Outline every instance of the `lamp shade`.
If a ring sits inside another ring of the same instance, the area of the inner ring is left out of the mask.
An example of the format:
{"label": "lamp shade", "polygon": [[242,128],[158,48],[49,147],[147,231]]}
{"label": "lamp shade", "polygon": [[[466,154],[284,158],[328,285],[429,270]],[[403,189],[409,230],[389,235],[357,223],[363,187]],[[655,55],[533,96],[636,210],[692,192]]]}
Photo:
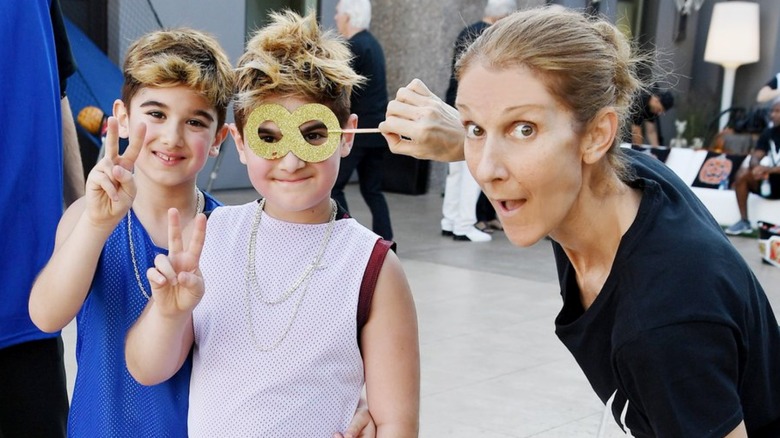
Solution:
{"label": "lamp shade", "polygon": [[704,56],[705,61],[722,65],[735,67],[744,64],[752,63],[759,61],[759,3],[740,1],[727,1],[714,4]]}

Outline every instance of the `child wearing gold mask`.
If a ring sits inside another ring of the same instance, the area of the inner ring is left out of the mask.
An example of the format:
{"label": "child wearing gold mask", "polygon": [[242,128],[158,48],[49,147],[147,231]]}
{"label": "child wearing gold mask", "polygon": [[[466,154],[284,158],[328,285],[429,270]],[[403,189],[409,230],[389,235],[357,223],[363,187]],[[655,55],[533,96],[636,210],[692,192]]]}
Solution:
{"label": "child wearing gold mask", "polygon": [[302,18],[291,11],[272,15],[273,22],[256,33],[238,64],[234,135],[241,161],[246,164],[251,182],[262,198],[258,202],[216,209],[209,218],[207,232],[202,219],[186,245],[181,237],[176,210],[169,212],[170,254],[156,258],[154,267],[147,272],[154,298],[128,336],[126,350],[128,369],[141,383],[156,384],[174,374],[195,343],[190,399],[189,432],[191,436],[330,436],[348,425],[365,384],[369,408],[377,427],[377,436],[417,437],[419,416],[419,353],[416,316],[411,292],[400,263],[387,242],[349,217],[330,197],[342,156],[349,154],[358,117],[349,114],[349,94],[363,80],[349,68],[349,50],[338,36],[320,30],[313,15]]}

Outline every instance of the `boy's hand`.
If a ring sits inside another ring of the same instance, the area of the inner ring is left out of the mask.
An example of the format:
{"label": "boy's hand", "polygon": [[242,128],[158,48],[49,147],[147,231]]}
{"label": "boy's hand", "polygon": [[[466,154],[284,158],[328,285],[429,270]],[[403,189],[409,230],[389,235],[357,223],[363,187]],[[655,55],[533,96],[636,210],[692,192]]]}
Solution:
{"label": "boy's hand", "polygon": [[160,254],[155,259],[155,267],[147,269],[147,277],[151,285],[153,302],[163,316],[175,317],[190,314],[202,297],[204,292],[204,283],[199,267],[199,262],[205,238],[206,218],[204,214],[199,214],[195,217],[191,237],[186,249],[184,247],[178,209],[172,208],[168,210],[168,244],[169,252],[167,256]]}
{"label": "boy's hand", "polygon": [[143,146],[146,129],[145,125],[141,124],[130,137],[131,141],[124,154],[119,155],[119,148],[118,121],[111,116],[108,120],[108,128],[104,147],[105,155],[89,173],[86,186],[86,210],[92,222],[97,225],[105,225],[112,228],[118,223],[131,207],[136,194],[136,189],[133,177],[133,166]]}

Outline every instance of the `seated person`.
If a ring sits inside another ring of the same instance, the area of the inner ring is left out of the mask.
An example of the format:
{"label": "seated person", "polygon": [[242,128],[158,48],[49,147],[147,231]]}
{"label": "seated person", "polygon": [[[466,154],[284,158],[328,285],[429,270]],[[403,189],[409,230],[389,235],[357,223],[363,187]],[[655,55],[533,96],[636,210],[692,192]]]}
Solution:
{"label": "seated person", "polygon": [[749,234],[753,229],[748,219],[747,202],[749,191],[768,199],[780,199],[780,145],[780,124],[780,100],[776,100],[771,108],[770,117],[774,126],[765,129],[759,138],[754,149],[751,154],[748,168],[740,168],[733,186],[736,195],[741,217],[740,221],[726,229],[726,233],[730,235]]}

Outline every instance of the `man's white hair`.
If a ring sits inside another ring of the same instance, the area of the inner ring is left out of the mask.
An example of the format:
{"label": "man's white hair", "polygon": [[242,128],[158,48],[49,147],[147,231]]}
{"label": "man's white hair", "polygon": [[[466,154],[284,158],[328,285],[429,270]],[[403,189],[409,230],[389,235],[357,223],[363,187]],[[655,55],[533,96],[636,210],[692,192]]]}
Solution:
{"label": "man's white hair", "polygon": [[350,26],[360,29],[368,29],[371,21],[371,4],[369,0],[341,0],[338,5],[339,10],[338,12],[344,13],[350,17]]}
{"label": "man's white hair", "polygon": [[484,16],[499,19],[509,15],[517,9],[517,5],[516,0],[488,0],[484,10]]}

